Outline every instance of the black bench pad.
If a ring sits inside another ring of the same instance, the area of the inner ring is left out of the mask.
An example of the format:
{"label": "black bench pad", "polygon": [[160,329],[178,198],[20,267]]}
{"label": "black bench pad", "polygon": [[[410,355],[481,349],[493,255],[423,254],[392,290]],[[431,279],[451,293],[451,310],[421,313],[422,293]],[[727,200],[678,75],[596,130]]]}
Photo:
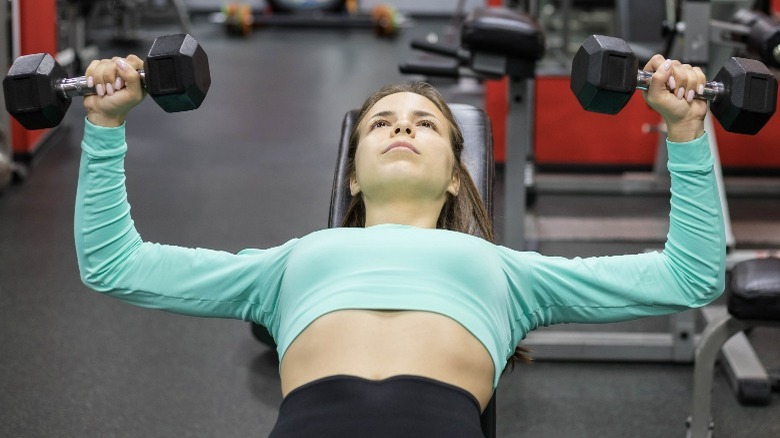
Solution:
{"label": "black bench pad", "polygon": [[533,60],[538,60],[543,57],[545,49],[544,34],[534,19],[527,15],[501,7],[492,8],[478,8],[468,15],[462,26],[461,42],[464,47],[473,52],[485,52],[505,55],[509,57]]}
{"label": "black bench pad", "polygon": [[733,316],[744,319],[780,320],[780,258],[765,258],[743,261],[734,266],[730,283],[731,292],[728,298],[728,310]]}

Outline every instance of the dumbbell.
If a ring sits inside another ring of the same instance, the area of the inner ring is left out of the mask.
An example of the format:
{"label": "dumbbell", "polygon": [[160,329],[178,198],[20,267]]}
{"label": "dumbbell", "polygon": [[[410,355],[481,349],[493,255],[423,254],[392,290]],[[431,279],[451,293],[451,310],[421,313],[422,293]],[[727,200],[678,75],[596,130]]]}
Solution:
{"label": "dumbbell", "polygon": [[[7,111],[26,128],[31,130],[55,127],[61,122],[70,105],[73,97],[97,94],[94,87],[87,87],[87,77],[67,78],[66,72],[50,54],[42,53],[22,56],[15,61],[3,81],[3,89]],[[153,42],[144,64],[144,69],[139,71],[143,85],[148,93],[162,109],[169,113],[197,109],[205,98],[211,82],[207,54],[191,35],[178,34],[159,37]]]}
{"label": "dumbbell", "polygon": [[[638,60],[627,43],[621,39],[607,36],[593,35],[584,42],[574,56],[571,74],[571,89],[585,110],[607,114],[616,114],[627,104],[636,89],[648,90],[652,74],[638,69]],[[765,125],[775,112],[777,103],[777,80],[765,65],[758,61],[744,58],[730,58],[724,65],[712,81],[706,83],[703,94],[697,94],[696,98],[711,101],[710,110],[726,131],[744,134],[755,134]]]}

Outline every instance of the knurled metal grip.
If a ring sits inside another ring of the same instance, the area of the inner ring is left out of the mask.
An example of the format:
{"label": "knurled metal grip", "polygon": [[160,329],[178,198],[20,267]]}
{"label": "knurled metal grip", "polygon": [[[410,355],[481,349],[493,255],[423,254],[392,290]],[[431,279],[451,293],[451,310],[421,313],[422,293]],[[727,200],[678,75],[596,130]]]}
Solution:
{"label": "knurled metal grip", "polygon": [[[65,98],[69,98],[81,96],[95,95],[98,94],[95,86],[89,87],[86,75],[81,77],[71,78],[66,78],[59,81],[54,84],[55,90],[61,94]],[[145,74],[143,69],[137,71],[141,77],[141,83],[145,88]]]}
{"label": "knurled metal grip", "polygon": [[[724,86],[722,83],[714,81],[709,81],[705,83],[703,92],[701,93],[696,92],[694,98],[712,101],[714,101],[724,94],[725,90]],[[647,72],[640,69],[637,73],[637,84],[636,88],[643,91],[649,90],[650,83],[653,73]]]}

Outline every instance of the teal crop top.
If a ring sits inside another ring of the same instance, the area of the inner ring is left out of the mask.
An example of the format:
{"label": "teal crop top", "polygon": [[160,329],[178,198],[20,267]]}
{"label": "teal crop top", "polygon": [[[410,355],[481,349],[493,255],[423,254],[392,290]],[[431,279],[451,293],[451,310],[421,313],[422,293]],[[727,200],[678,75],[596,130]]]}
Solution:
{"label": "teal crop top", "polygon": [[725,241],[721,208],[713,172],[713,162],[706,136],[685,144],[668,143],[672,190],[669,234],[663,252],[634,255],[568,259],[512,250],[460,232],[388,224],[364,228],[335,228],[318,231],[270,249],[248,249],[237,254],[143,242],[132,221],[124,183],[125,128],[101,128],[86,122],[75,214],[75,239],[81,278],[89,287],[133,304],[190,315],[241,319],[266,325],[277,342],[280,361],[290,345],[309,324],[326,313],[342,309],[404,309],[440,313],[458,322],[486,347],[495,365],[494,388],[516,344],[537,327],[566,322],[588,323],[609,322],[665,314],[710,303],[723,291],[725,264]]}

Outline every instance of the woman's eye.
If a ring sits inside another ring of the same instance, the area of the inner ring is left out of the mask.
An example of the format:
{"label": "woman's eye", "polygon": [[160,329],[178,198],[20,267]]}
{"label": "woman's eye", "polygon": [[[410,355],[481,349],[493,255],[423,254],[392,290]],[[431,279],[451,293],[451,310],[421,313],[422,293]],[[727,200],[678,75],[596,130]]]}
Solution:
{"label": "woman's eye", "polygon": [[432,122],[428,120],[423,120],[419,122],[419,125],[426,128],[436,129],[436,125]]}
{"label": "woman's eye", "polygon": [[371,126],[371,128],[379,128],[387,126],[389,126],[389,124],[387,121],[383,120],[378,120],[374,122],[373,122]]}

